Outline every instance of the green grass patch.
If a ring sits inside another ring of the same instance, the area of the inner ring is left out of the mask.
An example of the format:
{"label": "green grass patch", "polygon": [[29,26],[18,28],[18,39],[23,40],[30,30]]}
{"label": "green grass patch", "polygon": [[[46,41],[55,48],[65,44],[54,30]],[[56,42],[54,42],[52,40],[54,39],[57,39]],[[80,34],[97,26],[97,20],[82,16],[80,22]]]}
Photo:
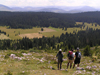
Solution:
{"label": "green grass patch", "polygon": [[[61,30],[63,29],[61,28],[47,27],[50,29],[55,30],[50,32],[47,32],[43,31],[45,32],[40,32],[41,34],[42,35],[48,37],[52,37],[53,35],[57,37],[59,37],[63,32],[65,34],[67,32],[70,33],[76,33],[81,30],[85,31],[87,28],[88,26],[88,29],[91,28],[95,29],[93,30],[100,29],[100,27],[97,23],[97,26],[96,23],[91,24],[93,23],[87,23],[85,22],[83,26],[81,27],[83,28],[77,27],[69,28],[68,27],[66,31],[65,30]],[[13,39],[21,39],[23,38],[18,35],[22,34],[28,34],[35,33],[39,33],[39,31],[41,31],[41,28],[34,27],[31,29],[7,29],[7,27],[3,26],[5,27],[1,26],[0,25],[0,30],[6,32],[6,35],[0,34],[2,35],[0,35],[0,39],[10,39],[8,38]],[[80,25],[84,23],[82,22],[76,22],[76,25]],[[9,33],[9,36],[6,36],[8,35]]]}
{"label": "green grass patch", "polygon": [[7,27],[0,26],[0,30],[6,32],[7,36],[9,33],[9,38],[14,39],[20,39],[22,38],[18,35],[20,34],[33,33],[38,33],[38,31],[41,31],[41,28],[38,28],[34,27],[31,29],[7,29]]}

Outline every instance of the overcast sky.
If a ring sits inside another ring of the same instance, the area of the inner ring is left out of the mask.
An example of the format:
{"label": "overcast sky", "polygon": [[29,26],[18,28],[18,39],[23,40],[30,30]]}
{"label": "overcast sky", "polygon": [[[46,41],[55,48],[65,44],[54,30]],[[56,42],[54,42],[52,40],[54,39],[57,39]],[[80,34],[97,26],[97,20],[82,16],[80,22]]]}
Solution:
{"label": "overcast sky", "polygon": [[100,7],[100,0],[0,0],[0,4],[1,4],[12,7],[12,6],[16,7],[15,6],[21,7],[30,6],[36,7],[43,6],[89,6],[96,7]]}

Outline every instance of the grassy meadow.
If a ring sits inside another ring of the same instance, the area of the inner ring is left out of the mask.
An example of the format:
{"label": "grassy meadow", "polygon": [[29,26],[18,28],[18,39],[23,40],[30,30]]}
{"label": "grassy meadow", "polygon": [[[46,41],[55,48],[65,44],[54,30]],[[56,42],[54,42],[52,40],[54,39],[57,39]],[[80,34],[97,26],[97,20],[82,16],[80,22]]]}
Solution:
{"label": "grassy meadow", "polygon": [[[93,56],[89,57],[83,56],[83,49],[80,49],[81,53],[82,51],[82,56],[80,66],[80,68],[84,68],[81,70],[77,70],[77,64],[74,69],[72,69],[68,68],[66,72],[66,69],[68,60],[67,55],[68,52],[63,52],[64,58],[63,58],[64,60],[62,64],[62,69],[60,70],[57,69],[57,60],[56,55],[58,51],[56,50],[36,50],[32,49],[26,50],[0,50],[0,75],[100,75],[100,54],[99,56],[100,51],[100,47],[99,45],[96,51],[95,48],[92,48],[93,52],[94,50]],[[67,28],[67,30],[66,31],[61,29],[62,28],[54,28],[52,27],[44,28],[44,31],[41,31],[41,28],[34,27],[31,29],[7,29],[7,27],[4,27],[0,26],[0,30],[6,32],[6,35],[5,35],[1,34],[0,37],[0,39],[20,39],[23,38],[18,35],[24,34],[28,34],[37,33],[47,37],[50,37],[54,35],[56,36],[60,36],[62,33],[66,33],[66,32],[70,33],[77,32],[81,30],[86,30],[87,26],[89,27],[87,28],[100,29],[100,27],[99,25],[95,26],[95,22],[92,26],[92,23],[84,23],[85,28],[81,27],[83,28],[76,27],[72,28]],[[16,58],[10,57],[11,54],[15,54],[16,56]],[[83,23],[81,22],[76,22],[76,25],[81,24]],[[9,36],[6,36],[8,35],[9,33]]]}
{"label": "grassy meadow", "polygon": [[37,28],[27,29],[7,29],[7,27],[4,27],[0,26],[0,30],[6,32],[6,36],[7,35],[9,34],[9,38],[12,39],[20,39],[22,38],[18,35],[20,34],[33,33],[37,33],[40,29],[41,31],[41,28]]}
{"label": "grassy meadow", "polygon": [[[40,50],[42,51],[31,49],[29,50],[20,50],[16,51],[12,50],[0,50],[0,75],[100,75],[100,62],[99,58],[97,62],[97,59],[96,61],[92,61],[92,58],[90,57],[86,57],[82,56],[81,63],[80,62],[80,67],[84,69],[80,70],[75,69],[77,68],[77,64],[74,69],[72,69],[68,68],[66,72],[66,69],[68,60],[67,57],[67,53],[69,52],[63,52],[64,57],[63,60],[64,60],[62,64],[62,69],[60,70],[57,69],[57,60],[56,55],[58,51],[48,50],[50,51]],[[12,58],[10,56],[11,54],[15,54],[18,57],[22,59]],[[88,68],[89,67],[91,68]]]}
{"label": "grassy meadow", "polygon": [[[97,24],[97,26],[95,26],[96,23],[93,23],[93,26],[92,23],[86,23],[85,21],[84,25],[85,25],[84,29],[82,26],[82,30],[86,30],[86,29],[88,25],[88,28],[93,28],[94,30],[99,29],[100,29],[100,26]],[[79,24],[82,24],[82,22],[76,22],[77,26]]]}
{"label": "grassy meadow", "polygon": [[[100,27],[98,24],[96,27],[94,22],[92,26],[92,23],[84,23],[84,27],[81,28],[79,27],[67,28],[66,32],[65,30],[62,30],[62,28],[56,28],[50,27],[46,28],[45,27],[43,31],[41,31],[41,28],[34,27],[31,29],[9,29],[6,27],[4,27],[0,26],[0,30],[6,32],[6,36],[0,35],[0,39],[2,39],[2,37],[5,37],[5,39],[9,39],[7,38],[14,39],[19,39],[23,38],[18,35],[25,34],[27,35],[23,36],[24,38],[25,36],[31,38],[29,37],[33,37],[34,39],[35,35],[31,33],[36,33],[38,38],[39,36],[40,38],[39,34],[40,35],[48,37],[52,37],[54,35],[55,36],[59,36],[63,33],[67,33],[65,32],[71,33],[76,32],[76,33],[81,30],[83,30],[83,31],[87,29],[87,27],[90,28],[96,29],[100,29]],[[83,23],[81,22],[76,22],[76,25],[81,24]],[[9,37],[8,35],[9,33]],[[28,36],[29,35],[31,36]]]}

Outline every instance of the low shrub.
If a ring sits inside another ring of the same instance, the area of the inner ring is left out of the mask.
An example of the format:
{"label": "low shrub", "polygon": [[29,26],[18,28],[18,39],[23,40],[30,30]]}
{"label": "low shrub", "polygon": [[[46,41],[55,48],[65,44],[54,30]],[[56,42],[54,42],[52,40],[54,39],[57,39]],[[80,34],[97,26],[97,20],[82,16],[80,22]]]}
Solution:
{"label": "low shrub", "polygon": [[31,73],[23,71],[22,72],[17,75],[29,75]]}
{"label": "low shrub", "polygon": [[100,59],[100,54],[99,55],[98,53],[97,58]]}
{"label": "low shrub", "polygon": [[45,49],[45,52],[50,53],[54,53],[56,51],[54,50],[49,50]]}
{"label": "low shrub", "polygon": [[20,53],[28,53],[24,50],[21,50]]}
{"label": "low shrub", "polygon": [[6,54],[4,58],[6,59],[9,58],[10,55],[15,53],[10,52]]}
{"label": "low shrub", "polygon": [[8,70],[7,74],[3,74],[6,75],[14,75],[9,71]]}
{"label": "low shrub", "polygon": [[57,64],[59,62],[55,61],[51,61],[51,64]]}
{"label": "low shrub", "polygon": [[16,56],[21,57],[23,56],[22,53],[15,53]]}
{"label": "low shrub", "polygon": [[42,50],[38,50],[30,49],[29,52],[41,53],[43,53],[43,51]]}
{"label": "low shrub", "polygon": [[92,62],[95,62],[97,60],[97,56],[92,56]]}
{"label": "low shrub", "polygon": [[6,59],[9,58],[10,55],[13,54],[14,54],[19,57],[23,56],[22,53],[18,53],[10,52],[6,54],[4,58]]}

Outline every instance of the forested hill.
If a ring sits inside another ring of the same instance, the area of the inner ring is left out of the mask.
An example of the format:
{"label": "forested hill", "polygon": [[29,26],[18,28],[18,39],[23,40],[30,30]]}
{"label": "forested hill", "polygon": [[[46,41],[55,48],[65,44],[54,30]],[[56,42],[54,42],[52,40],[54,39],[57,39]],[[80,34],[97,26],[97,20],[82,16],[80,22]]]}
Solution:
{"label": "forested hill", "polygon": [[95,11],[97,12],[87,12],[81,13],[71,14],[71,18],[72,16],[74,20],[80,22],[85,22],[92,23],[96,23],[100,25],[100,11]]}
{"label": "forested hill", "polygon": [[11,27],[12,28],[26,28],[37,27],[35,26],[40,27],[47,27],[51,26],[56,28],[61,27],[59,28],[66,27],[74,27],[75,21],[74,21],[70,18],[72,17],[66,16],[63,14],[50,13],[42,12],[0,12],[0,25],[6,25]]}
{"label": "forested hill", "polygon": [[18,49],[16,50],[22,49],[27,50],[31,48],[34,48],[40,50],[46,49],[48,50],[52,49],[56,50],[60,49],[60,48],[64,50],[64,51],[69,49],[74,48],[76,49],[78,47],[83,48],[88,45],[91,47],[100,45],[100,30],[97,29],[97,30],[90,29],[86,31],[81,31],[76,34],[70,34],[72,33],[68,34],[66,31],[65,35],[63,32],[60,37],[54,37],[56,36],[50,37],[44,37],[44,36],[41,38],[36,38],[30,39],[26,37],[25,37],[21,39],[13,40],[7,39],[9,40],[0,40],[0,49],[4,50],[9,49],[13,50],[14,49]]}
{"label": "forested hill", "polygon": [[75,22],[83,22],[94,23],[94,22],[100,25],[100,12],[96,11],[98,12],[86,12],[82,13],[70,14],[66,13],[66,14],[59,13],[43,12],[0,12],[0,25],[2,26],[6,26],[4,25],[9,26],[12,28],[24,28],[22,29],[27,28],[37,27],[35,26],[40,27],[47,27],[51,26],[56,28],[60,27],[61,28],[75,27]]}

